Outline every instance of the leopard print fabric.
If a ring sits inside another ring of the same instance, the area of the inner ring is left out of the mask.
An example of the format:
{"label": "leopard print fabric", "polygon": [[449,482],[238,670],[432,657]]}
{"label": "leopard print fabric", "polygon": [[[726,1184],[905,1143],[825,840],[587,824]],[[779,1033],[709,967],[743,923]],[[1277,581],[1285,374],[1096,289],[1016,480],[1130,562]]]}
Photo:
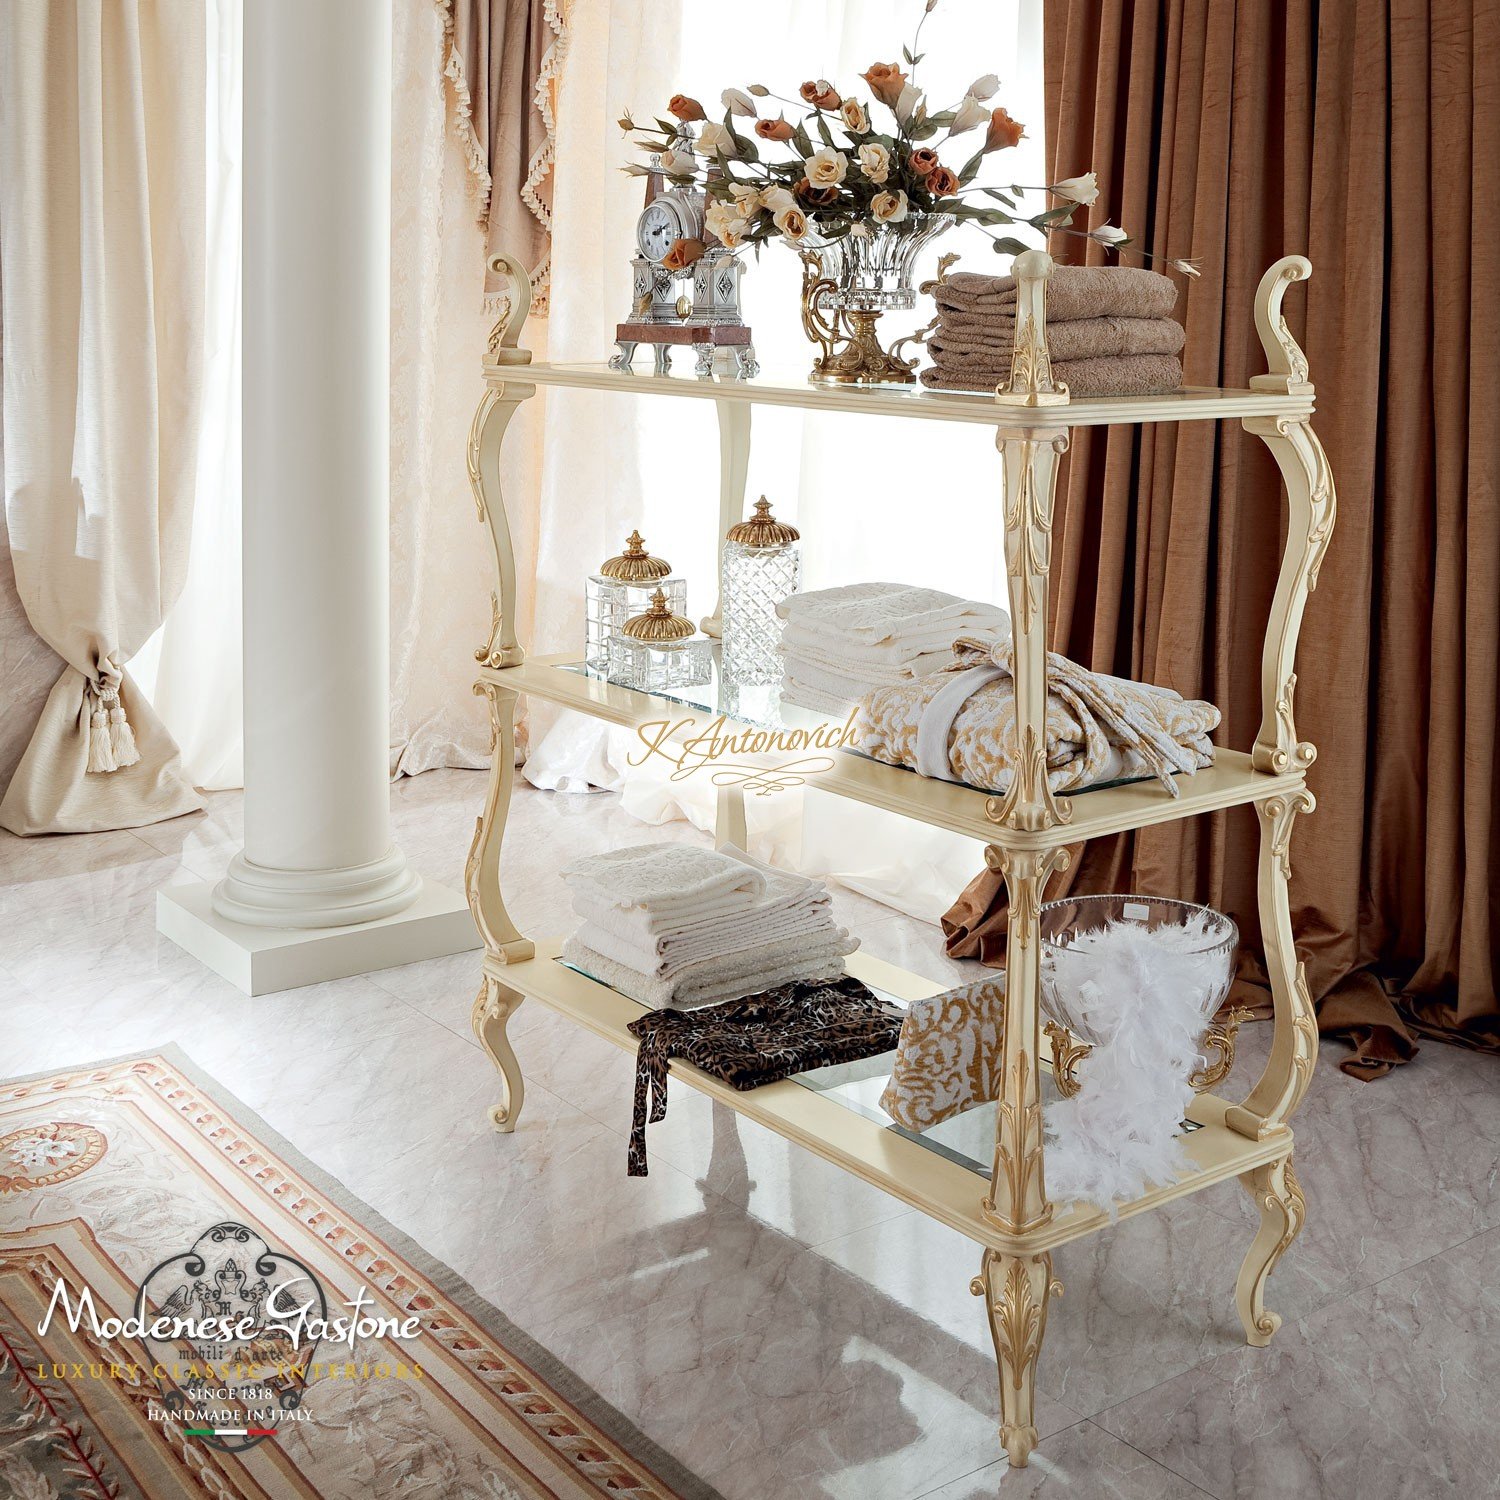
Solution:
{"label": "leopard print fabric", "polygon": [[676,1057],[744,1091],[811,1069],[870,1057],[893,1049],[901,1032],[901,1011],[879,1000],[864,984],[849,975],[834,981],[792,983],[755,995],[690,1011],[650,1010],[628,1024],[639,1041],[633,1119],[627,1158],[627,1175],[648,1176],[645,1125],[663,1120],[666,1111],[668,1065]]}
{"label": "leopard print fabric", "polygon": [[1005,987],[1003,977],[991,977],[911,1004],[901,1028],[893,1072],[879,1103],[896,1123],[917,1133],[975,1106],[997,1099],[1001,1091]]}

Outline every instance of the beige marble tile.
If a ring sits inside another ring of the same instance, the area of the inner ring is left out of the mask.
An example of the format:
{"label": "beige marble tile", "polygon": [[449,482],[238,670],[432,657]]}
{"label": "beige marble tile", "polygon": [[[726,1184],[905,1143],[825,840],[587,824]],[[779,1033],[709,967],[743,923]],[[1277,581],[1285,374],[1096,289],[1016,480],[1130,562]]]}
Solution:
{"label": "beige marble tile", "polygon": [[1104,1427],[1224,1500],[1289,1496],[1342,1500],[1463,1500],[1500,1493],[1500,1430],[1495,1423],[1494,1396],[1500,1384],[1500,1231],[1492,1231],[1279,1332],[1269,1350],[1238,1350],[1103,1414]]}
{"label": "beige marble tile", "polygon": [[[1201,1196],[1130,1220],[1055,1251],[1054,1266],[1065,1293],[1052,1304],[1037,1378],[1042,1389],[1088,1416],[1172,1377],[1244,1341],[1233,1303],[1235,1276],[1251,1237],[1205,1206]],[[981,1252],[971,1241],[917,1213],[820,1246],[817,1252],[878,1287],[898,1303],[914,1308],[975,1349],[988,1349],[988,1330],[980,1305],[967,1291]],[[1290,1255],[1279,1271],[1273,1304],[1295,1312],[1321,1304],[1320,1278],[1300,1274]]]}
{"label": "beige marble tile", "polygon": [[[769,1280],[760,1262],[743,1273],[757,1294],[747,1309],[743,1284],[707,1286],[699,1297],[663,1297],[652,1306],[602,1322],[585,1340],[570,1344],[567,1358],[622,1409],[652,1413],[652,1435],[730,1497],[819,1496],[840,1500],[913,1495],[995,1459],[998,1389],[992,1357],[953,1339],[933,1322],[815,1254],[803,1251]],[[1039,1428],[1049,1435],[1079,1419],[1060,1403],[1040,1402]]]}
{"label": "beige marble tile", "polygon": [[1082,1421],[1046,1440],[1023,1469],[1011,1469],[1005,1459],[928,1492],[920,1500],[1085,1500],[1201,1500],[1207,1492],[1166,1469],[1090,1421]]}

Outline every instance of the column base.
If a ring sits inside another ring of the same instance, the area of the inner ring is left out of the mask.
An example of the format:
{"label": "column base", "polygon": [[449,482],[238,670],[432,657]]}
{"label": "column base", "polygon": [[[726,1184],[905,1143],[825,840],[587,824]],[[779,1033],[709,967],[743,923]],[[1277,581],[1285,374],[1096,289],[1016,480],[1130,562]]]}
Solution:
{"label": "column base", "polygon": [[247,994],[253,996],[347,977],[475,949],[482,946],[465,898],[416,877],[418,894],[396,913],[367,922],[320,927],[278,928],[232,921],[215,909],[214,890],[204,882],[178,883],[157,892],[157,931]]}
{"label": "column base", "polygon": [[311,871],[268,867],[251,862],[242,850],[233,857],[223,879],[213,888],[212,905],[217,915],[232,923],[275,928],[320,928],[374,921],[400,912],[415,900],[421,887],[420,877],[410,869],[402,852],[393,845],[382,858],[360,866]]}

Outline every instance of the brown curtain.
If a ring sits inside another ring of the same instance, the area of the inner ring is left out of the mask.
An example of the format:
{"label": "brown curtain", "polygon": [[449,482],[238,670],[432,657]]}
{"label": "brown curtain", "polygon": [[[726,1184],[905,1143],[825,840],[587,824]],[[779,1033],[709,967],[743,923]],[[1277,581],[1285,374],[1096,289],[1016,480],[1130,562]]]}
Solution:
{"label": "brown curtain", "polygon": [[[1296,830],[1292,894],[1295,930],[1323,1027],[1354,1043],[1345,1070],[1371,1078],[1414,1055],[1421,1031],[1492,1048],[1500,1044],[1495,977],[1500,852],[1496,724],[1500,648],[1500,307],[1495,246],[1484,242],[1500,182],[1500,8],[1495,0],[1135,0],[1047,0],[1045,37],[1047,122],[1053,180],[1095,167],[1105,188],[1093,215],[1127,225],[1146,249],[1203,261],[1185,300],[1186,381],[1240,387],[1264,365],[1251,314],[1262,270],[1283,253],[1306,252],[1315,274],[1287,303],[1318,389],[1315,427],[1327,449],[1340,496],[1336,533],[1303,627],[1296,706],[1299,733],[1320,748],[1308,779],[1320,806]],[[1249,748],[1259,721],[1259,650],[1284,528],[1278,474],[1262,444],[1234,424],[1078,431],[1059,486],[1052,622],[1055,647],[1099,669],[1160,682],[1222,706],[1221,744]],[[1241,986],[1259,984],[1255,814],[1244,808],[1089,845],[1070,878],[1073,889],[1132,889],[1194,897],[1233,913],[1246,937]],[[995,961],[1003,951],[1003,887],[988,873],[975,879],[946,918],[950,951]],[[1058,239],[1059,257],[1079,260],[1077,239]]]}
{"label": "brown curtain", "polygon": [[[523,260],[533,279],[533,314],[546,315],[551,268],[550,243],[557,93],[567,42],[568,0],[436,0],[446,33],[444,71],[451,88],[455,130],[464,146],[486,233],[486,258],[502,250]],[[499,278],[486,280],[487,297],[504,291]]]}

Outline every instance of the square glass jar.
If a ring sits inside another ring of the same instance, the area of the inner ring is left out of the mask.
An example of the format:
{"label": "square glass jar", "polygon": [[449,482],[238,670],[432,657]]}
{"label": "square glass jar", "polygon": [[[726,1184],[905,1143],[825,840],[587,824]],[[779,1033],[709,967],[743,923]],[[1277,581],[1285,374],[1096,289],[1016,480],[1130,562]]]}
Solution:
{"label": "square glass jar", "polygon": [[642,692],[661,693],[708,683],[712,673],[712,641],[706,636],[697,635],[678,641],[643,641],[621,634],[611,640],[608,676],[610,681]]}
{"label": "square glass jar", "polygon": [[585,666],[592,672],[610,674],[610,643],[631,616],[641,614],[648,609],[652,593],[659,588],[666,594],[669,608],[675,613],[685,615],[687,607],[687,585],[684,577],[673,576],[636,583],[629,583],[594,573],[586,581],[586,619]]}

